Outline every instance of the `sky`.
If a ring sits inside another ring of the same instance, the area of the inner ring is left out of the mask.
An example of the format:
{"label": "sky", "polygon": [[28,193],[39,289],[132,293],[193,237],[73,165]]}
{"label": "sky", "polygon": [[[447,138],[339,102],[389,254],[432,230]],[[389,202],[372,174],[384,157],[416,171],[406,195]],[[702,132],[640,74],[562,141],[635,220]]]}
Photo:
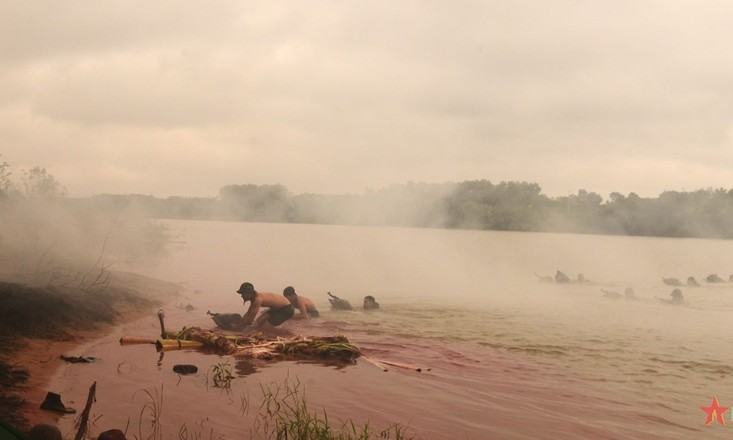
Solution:
{"label": "sky", "polygon": [[656,198],[661,192],[733,187],[733,25],[733,1],[634,0],[324,1],[94,1],[36,2],[0,0],[0,162],[8,162],[16,177],[36,166],[43,167],[76,198],[105,193],[214,198],[223,186],[235,184],[283,184],[293,193],[354,194],[410,182],[442,183],[474,180],[534,182],[550,197],[565,196],[583,189],[607,197],[612,191]]}

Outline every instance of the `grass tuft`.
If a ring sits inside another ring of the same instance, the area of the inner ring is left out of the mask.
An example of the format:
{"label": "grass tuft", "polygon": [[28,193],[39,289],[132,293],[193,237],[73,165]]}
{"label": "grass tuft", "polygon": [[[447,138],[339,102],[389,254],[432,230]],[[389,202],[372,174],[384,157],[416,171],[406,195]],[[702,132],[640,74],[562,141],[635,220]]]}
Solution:
{"label": "grass tuft", "polygon": [[[163,387],[161,384],[160,392],[156,389],[152,392],[145,390],[143,391],[147,396],[148,400],[141,410],[138,425],[139,439],[154,440],[162,439],[163,436],[162,431],[161,417],[163,408]],[[143,421],[146,420],[146,413],[149,418],[149,431],[147,436],[143,436]]]}
{"label": "grass tuft", "polygon": [[225,389],[229,389],[231,386],[231,382],[234,377],[232,373],[232,368],[231,364],[227,363],[220,363],[212,366],[213,375],[212,373],[212,381],[215,387]]}
{"label": "grass tuft", "polygon": [[333,429],[324,408],[322,414],[309,408],[304,396],[304,390],[301,384],[297,379],[291,381],[288,377],[283,384],[276,384],[268,386],[262,385],[263,399],[251,438],[275,439],[282,440],[290,439],[307,440],[368,440],[373,438],[403,440],[408,438],[405,433],[406,429],[397,423],[383,430],[373,430],[367,422],[360,426],[349,420],[341,423],[338,429]]}
{"label": "grass tuft", "polygon": [[[249,432],[249,439],[276,440],[369,440],[373,439],[394,440],[406,440],[414,438],[406,435],[407,428],[398,423],[381,430],[373,428],[367,421],[362,426],[349,419],[343,422],[334,422],[329,419],[326,409],[312,410],[306,403],[304,387],[298,379],[286,378],[282,384],[260,385],[262,400]],[[147,401],[140,412],[138,427],[138,435],[131,437],[137,440],[161,440],[171,435],[164,436],[161,420],[163,409],[163,386],[160,390],[144,391]],[[193,426],[183,425],[179,428],[177,435],[180,440],[225,440],[224,435],[217,433],[212,426],[204,426],[211,421],[207,418]],[[240,411],[244,414],[248,411],[250,404],[248,395],[242,394]],[[219,364],[225,371],[228,364]]]}

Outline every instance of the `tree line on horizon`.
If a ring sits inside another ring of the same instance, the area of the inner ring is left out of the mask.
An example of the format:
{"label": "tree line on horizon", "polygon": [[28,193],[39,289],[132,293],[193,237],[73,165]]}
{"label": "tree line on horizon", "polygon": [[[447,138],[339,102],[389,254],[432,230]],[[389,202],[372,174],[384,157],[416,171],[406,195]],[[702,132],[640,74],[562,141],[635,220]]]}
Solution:
{"label": "tree line on horizon", "polygon": [[68,198],[64,186],[43,168],[37,167],[23,172],[20,183],[13,180],[7,162],[0,164],[0,200],[39,199],[51,200],[71,208],[122,216],[132,212],[150,218],[188,219],[257,222],[352,225],[567,233],[667,237],[716,238],[733,238],[733,188],[703,189],[692,191],[664,191],[658,197],[644,198],[632,192],[626,195],[613,191],[605,201],[599,194],[581,189],[575,194],[549,198],[537,183],[521,182],[502,182],[495,184],[488,180],[439,183],[415,183],[397,184],[359,194],[293,194],[283,185],[232,184],[222,187],[216,197],[188,197],[178,196],[163,198],[137,194],[104,194],[83,198]]}
{"label": "tree line on horizon", "polygon": [[144,195],[98,195],[85,199],[74,199],[74,203],[100,205],[110,210],[136,208],[155,218],[287,223],[355,225],[566,233],[667,237],[733,238],[733,189],[702,189],[688,192],[666,191],[655,198],[643,198],[632,192],[627,195],[614,192],[605,200],[598,194],[581,189],[575,194],[553,198],[543,194],[538,183],[518,182],[503,182],[496,184],[486,180],[452,183],[415,183],[397,184],[359,194],[291,194],[284,185],[228,185],[221,188],[217,197],[177,197],[160,198]]}

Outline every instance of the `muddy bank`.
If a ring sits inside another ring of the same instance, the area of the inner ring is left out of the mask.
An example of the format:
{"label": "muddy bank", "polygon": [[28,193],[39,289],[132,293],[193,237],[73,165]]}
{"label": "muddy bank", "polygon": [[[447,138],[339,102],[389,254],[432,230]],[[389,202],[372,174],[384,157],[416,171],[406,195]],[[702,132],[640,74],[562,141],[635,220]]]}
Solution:
{"label": "muddy bank", "polygon": [[101,337],[114,326],[137,318],[155,308],[174,299],[182,290],[179,285],[125,272],[115,272],[112,277],[109,285],[101,289],[89,290],[66,286],[49,285],[16,276],[3,276],[0,280],[0,418],[5,419],[26,432],[35,423],[53,423],[58,416],[38,408],[46,395],[48,384],[57,370],[64,362],[59,355],[91,340]]}

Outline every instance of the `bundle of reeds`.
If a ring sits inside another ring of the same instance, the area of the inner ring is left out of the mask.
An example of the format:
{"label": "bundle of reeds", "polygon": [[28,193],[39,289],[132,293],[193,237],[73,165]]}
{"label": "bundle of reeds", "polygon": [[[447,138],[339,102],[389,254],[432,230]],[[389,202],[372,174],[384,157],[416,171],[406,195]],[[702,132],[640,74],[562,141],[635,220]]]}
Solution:
{"label": "bundle of reeds", "polygon": [[359,347],[351,344],[345,336],[341,335],[331,337],[305,336],[298,336],[291,338],[279,338],[276,340],[257,344],[245,345],[241,345],[234,355],[249,357],[270,359],[277,356],[300,356],[326,358],[333,358],[345,360],[353,360],[361,354]]}
{"label": "bundle of reeds", "polygon": [[348,359],[353,359],[359,356],[360,350],[357,346],[350,344],[347,338],[342,335],[328,337],[310,336],[297,336],[290,338],[279,338],[272,340],[265,339],[262,335],[250,335],[246,336],[226,335],[210,330],[206,330],[195,327],[190,327],[174,334],[168,333],[170,339],[200,341],[206,346],[214,348],[226,354],[233,354],[239,356],[259,358],[271,358],[282,355]]}
{"label": "bundle of reeds", "polygon": [[[181,331],[175,332],[165,331],[165,337],[160,339],[155,342],[159,350],[164,350],[207,347],[215,349],[219,353],[252,358],[269,359],[286,356],[327,358],[352,361],[361,355],[360,348],[350,343],[346,337],[342,335],[321,337],[317,336],[298,336],[287,338],[268,339],[261,333],[249,335],[232,335],[195,327],[184,327]],[[140,338],[129,338],[123,337],[120,341],[136,340]]]}

